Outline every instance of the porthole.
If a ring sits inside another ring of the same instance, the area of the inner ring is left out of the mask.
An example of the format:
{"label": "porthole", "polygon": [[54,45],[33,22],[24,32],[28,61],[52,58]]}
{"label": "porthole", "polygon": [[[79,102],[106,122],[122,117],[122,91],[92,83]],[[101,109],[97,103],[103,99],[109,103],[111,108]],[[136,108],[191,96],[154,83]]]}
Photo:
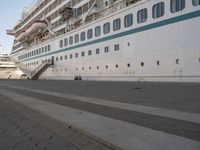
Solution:
{"label": "porthole", "polygon": [[160,65],[160,61],[158,61],[156,62],[158,66]]}
{"label": "porthole", "polygon": [[141,62],[141,66],[143,67],[144,66],[144,62]]}
{"label": "porthole", "polygon": [[130,63],[128,63],[127,65],[128,69],[130,67]]}
{"label": "porthole", "polygon": [[179,64],[180,63],[179,59],[176,59],[176,64]]}
{"label": "porthole", "polygon": [[119,67],[117,63],[115,66],[117,69]]}
{"label": "porthole", "polygon": [[106,65],[106,69],[108,69],[108,65]]}
{"label": "porthole", "polygon": [[99,69],[99,66],[97,66],[97,69]]}

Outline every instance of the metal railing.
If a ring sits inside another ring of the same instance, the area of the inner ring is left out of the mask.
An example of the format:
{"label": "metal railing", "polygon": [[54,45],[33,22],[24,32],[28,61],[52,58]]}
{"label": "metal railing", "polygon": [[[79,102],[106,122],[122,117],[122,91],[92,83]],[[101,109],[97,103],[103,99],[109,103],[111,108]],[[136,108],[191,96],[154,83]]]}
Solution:
{"label": "metal railing", "polygon": [[54,64],[53,63],[52,61],[47,61],[45,62],[44,62],[41,64],[31,72],[31,79],[35,77],[40,71],[46,67],[47,67]]}

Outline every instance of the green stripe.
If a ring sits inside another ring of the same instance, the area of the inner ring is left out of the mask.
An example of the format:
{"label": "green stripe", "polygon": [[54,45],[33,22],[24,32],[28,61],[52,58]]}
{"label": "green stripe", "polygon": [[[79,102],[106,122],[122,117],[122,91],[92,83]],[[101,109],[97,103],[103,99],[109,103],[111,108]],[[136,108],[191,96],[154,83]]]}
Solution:
{"label": "green stripe", "polygon": [[118,38],[132,34],[138,33],[141,32],[152,29],[164,26],[178,22],[194,18],[200,16],[200,10],[197,11],[182,15],[172,18],[168,19],[158,22],[154,23],[144,26],[140,27],[116,34],[102,38],[88,42],[86,42],[82,44],[77,45],[62,49],[58,50],[57,51],[42,55],[27,59],[23,61],[22,62],[38,58],[54,54],[60,53],[62,52],[71,50],[86,46],[102,42]]}

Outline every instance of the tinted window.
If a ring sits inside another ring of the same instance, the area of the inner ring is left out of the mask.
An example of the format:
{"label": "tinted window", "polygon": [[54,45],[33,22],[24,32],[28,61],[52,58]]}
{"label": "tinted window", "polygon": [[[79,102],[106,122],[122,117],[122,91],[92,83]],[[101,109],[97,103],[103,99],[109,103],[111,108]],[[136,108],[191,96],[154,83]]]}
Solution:
{"label": "tinted window", "polygon": [[69,44],[72,45],[73,43],[73,39],[72,35],[69,39]]}
{"label": "tinted window", "polygon": [[95,29],[95,37],[97,37],[101,35],[101,27],[99,26],[98,25]]}
{"label": "tinted window", "polygon": [[81,52],[81,55],[82,57],[85,56],[85,52]]}
{"label": "tinted window", "polygon": [[173,13],[183,10],[185,7],[185,0],[171,0],[171,12]]}
{"label": "tinted window", "polygon": [[120,30],[121,26],[121,19],[119,18],[113,21],[113,30],[115,31]]}
{"label": "tinted window", "polygon": [[79,34],[76,34],[75,37],[75,43],[78,43],[79,41]]}
{"label": "tinted window", "polygon": [[85,32],[81,32],[81,41],[84,41],[85,39]]}
{"label": "tinted window", "polygon": [[108,22],[109,23],[105,23],[103,27],[104,33],[105,34],[109,33],[110,31],[110,23]]}
{"label": "tinted window", "polygon": [[200,0],[194,0],[192,1],[194,6],[196,6],[200,5]]}
{"label": "tinted window", "polygon": [[[51,49],[50,45],[48,45],[48,51],[52,50]],[[39,52],[40,54],[40,50],[39,48]]]}
{"label": "tinted window", "polygon": [[67,46],[68,44],[68,38],[65,38],[64,41],[64,46]]}
{"label": "tinted window", "polygon": [[147,19],[147,9],[145,8],[140,10],[139,10],[137,14],[137,21],[138,23],[142,23],[146,21]]}
{"label": "tinted window", "polygon": [[93,34],[92,28],[91,30],[90,28],[87,32],[87,38],[90,39],[92,38]]}
{"label": "tinted window", "polygon": [[[63,46],[63,40],[60,40],[60,48],[64,47]],[[46,52],[46,49],[45,50]]]}
{"label": "tinted window", "polygon": [[127,27],[128,27],[132,26],[133,22],[133,15],[131,14],[129,14],[125,16],[124,19],[124,26]]}
{"label": "tinted window", "polygon": [[99,54],[100,53],[100,49],[98,47],[96,50],[96,54]]}
{"label": "tinted window", "polygon": [[152,15],[154,19],[157,18],[158,18],[164,15],[164,2],[162,2],[155,4],[153,7],[152,11]]}

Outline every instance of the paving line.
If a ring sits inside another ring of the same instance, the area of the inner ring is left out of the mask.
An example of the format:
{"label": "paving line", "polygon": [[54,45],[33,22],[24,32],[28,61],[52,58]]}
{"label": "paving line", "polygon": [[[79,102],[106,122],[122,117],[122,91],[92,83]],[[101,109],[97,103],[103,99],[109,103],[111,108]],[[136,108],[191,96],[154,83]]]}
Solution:
{"label": "paving line", "polygon": [[30,108],[48,115],[58,120],[76,127],[77,128],[99,138],[100,138],[126,150],[161,150],[159,149],[166,150],[175,150],[179,149],[184,150],[200,150],[200,142],[189,139],[182,137],[154,130],[133,124],[99,115],[77,109],[72,108],[56,104],[27,96],[13,92],[7,91],[0,88],[0,95],[3,95]]}
{"label": "paving line", "polygon": [[198,113],[192,113],[179,111],[166,109],[162,108],[146,106],[137,105],[135,104],[130,104],[126,103],[116,102],[109,100],[102,99],[90,97],[86,97],[70,94],[54,92],[53,91],[39,90],[33,89],[10,85],[0,84],[1,85],[11,88],[23,90],[38,93],[63,98],[85,102],[98,105],[111,107],[126,110],[133,111],[150,114],[152,115],[164,117],[181,120],[197,123],[199,123],[200,125],[200,114]]}

